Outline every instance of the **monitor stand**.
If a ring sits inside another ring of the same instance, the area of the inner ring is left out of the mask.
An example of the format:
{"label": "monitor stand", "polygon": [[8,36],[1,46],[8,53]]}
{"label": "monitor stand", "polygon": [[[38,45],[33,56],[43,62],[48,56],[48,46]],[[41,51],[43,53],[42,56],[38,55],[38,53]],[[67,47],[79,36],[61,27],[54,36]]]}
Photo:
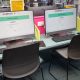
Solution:
{"label": "monitor stand", "polygon": [[60,36],[58,37],[68,35],[68,32],[57,32],[50,35],[51,36],[53,37],[58,36],[56,37]]}
{"label": "monitor stand", "polygon": [[13,44],[18,43],[24,41],[23,39],[17,39],[15,40],[6,41],[2,44]]}
{"label": "monitor stand", "polygon": [[7,49],[14,48],[18,47],[23,45],[24,41],[23,39],[17,39],[15,40],[6,41],[2,44],[6,45],[6,47]]}
{"label": "monitor stand", "polygon": [[53,33],[52,39],[53,41],[58,42],[69,40],[70,40],[76,35],[69,32],[64,31],[66,32],[61,32],[54,34]]}

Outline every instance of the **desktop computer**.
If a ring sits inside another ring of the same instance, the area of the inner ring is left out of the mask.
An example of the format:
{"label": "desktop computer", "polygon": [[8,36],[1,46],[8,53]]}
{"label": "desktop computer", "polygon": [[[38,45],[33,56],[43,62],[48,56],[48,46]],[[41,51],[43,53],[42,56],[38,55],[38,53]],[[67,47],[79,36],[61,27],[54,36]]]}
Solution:
{"label": "desktop computer", "polygon": [[[64,35],[71,34],[73,30],[76,30],[76,20],[77,22],[76,17],[77,19],[76,12],[76,8],[71,8],[67,9],[62,9],[50,10],[46,10],[45,13],[45,19],[46,33],[48,35],[52,35],[54,37],[58,37],[56,36],[60,37],[62,37],[60,36],[64,37]],[[59,41],[59,39],[56,39],[56,41]],[[72,35],[74,35],[73,33]]]}
{"label": "desktop computer", "polygon": [[28,38],[29,39],[30,38],[31,40],[34,36],[34,25],[33,16],[33,12],[31,11],[19,11],[15,12],[1,12],[0,15],[0,43],[4,43],[3,42],[14,40],[12,41],[16,40],[20,39],[19,40],[24,38]]}

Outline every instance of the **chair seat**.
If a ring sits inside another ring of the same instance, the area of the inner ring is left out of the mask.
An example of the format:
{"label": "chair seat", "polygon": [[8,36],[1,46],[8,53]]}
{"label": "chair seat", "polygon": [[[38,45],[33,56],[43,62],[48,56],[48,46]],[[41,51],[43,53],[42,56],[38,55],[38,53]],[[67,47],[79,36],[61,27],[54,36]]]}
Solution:
{"label": "chair seat", "polygon": [[64,48],[58,49],[56,51],[63,57],[67,59],[68,58],[68,54],[67,50],[68,52],[68,47]]}
{"label": "chair seat", "polygon": [[[12,66],[11,68],[11,65],[9,69],[9,67],[4,68],[3,74],[7,77],[12,78],[21,78],[31,74],[37,70],[39,66],[39,62],[35,63],[37,62],[35,62],[31,64],[22,64],[24,65],[20,64],[22,65]],[[28,66],[28,68],[25,67]],[[5,69],[6,69],[6,70],[5,71]]]}

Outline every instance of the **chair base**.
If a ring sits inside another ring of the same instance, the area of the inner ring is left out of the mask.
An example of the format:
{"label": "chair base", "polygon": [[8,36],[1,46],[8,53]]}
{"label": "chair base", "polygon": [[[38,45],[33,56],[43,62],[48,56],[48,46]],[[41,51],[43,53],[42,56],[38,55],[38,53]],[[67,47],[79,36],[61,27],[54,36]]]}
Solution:
{"label": "chair base", "polygon": [[70,63],[71,66],[77,70],[79,70],[80,72],[80,69],[72,64]]}
{"label": "chair base", "polygon": [[51,64],[50,62],[49,69],[49,73],[55,80],[59,80],[51,73],[51,70],[50,72]]}

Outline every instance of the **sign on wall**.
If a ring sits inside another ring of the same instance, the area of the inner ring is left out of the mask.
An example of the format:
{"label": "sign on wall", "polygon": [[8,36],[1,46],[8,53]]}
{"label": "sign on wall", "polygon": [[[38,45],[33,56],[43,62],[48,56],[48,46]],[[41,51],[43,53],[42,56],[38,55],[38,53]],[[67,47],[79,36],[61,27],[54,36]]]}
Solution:
{"label": "sign on wall", "polygon": [[24,0],[10,0],[10,3],[11,11],[19,11],[24,10]]}

